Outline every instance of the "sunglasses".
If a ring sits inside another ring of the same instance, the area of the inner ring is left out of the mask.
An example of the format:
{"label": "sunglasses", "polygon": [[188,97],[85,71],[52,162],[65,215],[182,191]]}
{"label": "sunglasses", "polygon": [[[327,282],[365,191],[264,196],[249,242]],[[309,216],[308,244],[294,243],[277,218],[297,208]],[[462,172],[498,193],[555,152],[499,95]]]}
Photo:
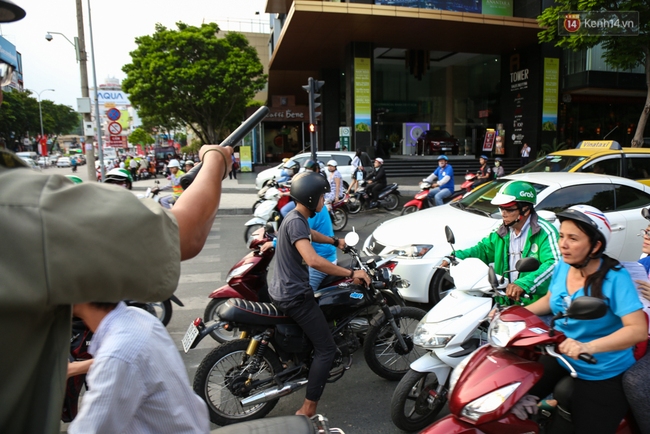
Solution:
{"label": "sunglasses", "polygon": [[641,236],[650,238],[650,230],[648,229],[642,229],[640,234],[637,235]]}
{"label": "sunglasses", "polygon": [[499,207],[499,210],[502,212],[512,213],[513,212],[518,211],[518,208],[516,207],[507,208]]}

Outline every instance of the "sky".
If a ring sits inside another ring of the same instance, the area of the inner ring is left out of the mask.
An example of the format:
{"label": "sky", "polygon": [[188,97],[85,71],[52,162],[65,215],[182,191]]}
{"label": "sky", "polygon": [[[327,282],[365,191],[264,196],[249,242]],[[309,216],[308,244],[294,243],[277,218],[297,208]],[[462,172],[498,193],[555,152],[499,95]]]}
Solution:
{"label": "sky", "polygon": [[[217,22],[221,29],[249,32],[252,26],[257,33],[268,28],[269,15],[264,13],[267,0],[90,0],[94,43],[97,84],[105,83],[108,76],[121,80],[126,77],[121,68],[132,60],[129,53],[136,48],[135,37],[154,34],[156,22],[174,30],[178,21],[197,26],[204,22]],[[77,32],[76,0],[12,0],[26,11],[26,17],[21,21],[0,25],[0,32],[22,55],[24,87],[33,91],[35,98],[40,91],[42,100],[49,100],[77,108],[77,98],[81,98],[81,85],[79,67],[73,45],[60,35],[52,34],[53,40],[49,42],[45,39],[46,32],[60,32],[73,42]],[[88,14],[88,0],[82,0],[84,12],[85,39],[86,49],[89,55],[87,64],[89,87],[93,88],[93,75]],[[54,92],[42,90],[54,88]]]}

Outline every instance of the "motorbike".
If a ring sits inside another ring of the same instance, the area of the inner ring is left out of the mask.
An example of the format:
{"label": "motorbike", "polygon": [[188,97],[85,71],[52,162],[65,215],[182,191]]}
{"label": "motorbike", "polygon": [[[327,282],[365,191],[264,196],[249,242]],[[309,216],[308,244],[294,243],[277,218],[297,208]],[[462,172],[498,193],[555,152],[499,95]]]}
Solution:
{"label": "motorbike", "polygon": [[[207,402],[211,421],[219,426],[263,417],[272,410],[280,398],[306,386],[311,362],[312,346],[298,325],[270,303],[255,303],[240,299],[230,299],[218,309],[219,323],[205,323],[199,318],[191,323],[182,342],[185,353],[194,347],[214,329],[236,327],[244,332],[241,338],[219,346],[206,355],[198,367],[193,384],[194,391]],[[373,262],[363,263],[354,247],[360,238],[353,232],[346,235],[346,251],[371,278],[372,283],[367,287],[348,282],[315,293],[316,299],[329,323],[338,348],[328,381],[333,382],[341,378],[351,366],[353,353],[363,346],[365,359],[369,367],[381,377],[392,380],[399,380],[409,368],[402,364],[411,358],[420,357],[420,351],[412,344],[412,329],[425,314],[421,309],[388,305],[382,291],[389,290],[399,296],[398,288],[408,284],[385,268],[376,269]],[[362,316],[372,307],[379,307],[379,311],[370,322]]]}
{"label": "motorbike", "polygon": [[[559,412],[564,412],[568,417],[566,395],[562,390],[562,382],[556,387],[554,395],[559,403],[554,413],[543,410],[534,418],[517,416],[512,410],[526,413],[523,406],[528,397],[527,392],[543,375],[543,366],[538,361],[540,355],[547,354],[560,360],[569,370],[573,378],[578,376],[568,359],[556,351],[557,347],[565,338],[564,334],[553,329],[555,321],[564,318],[587,320],[600,318],[606,314],[607,307],[604,301],[593,297],[583,296],[573,301],[567,310],[554,316],[549,327],[540,318],[521,306],[512,306],[497,312],[491,322],[488,332],[488,345],[478,348],[457,367],[450,377],[449,408],[451,414],[423,430],[423,434],[472,433],[550,433],[548,425],[552,417],[558,417]],[[621,422],[616,433],[639,433],[630,413]],[[588,363],[598,363],[592,355],[584,353],[578,357]],[[490,269],[490,282],[496,283],[497,277]]]}
{"label": "motorbike", "polygon": [[140,302],[132,300],[124,300],[125,304],[143,309],[158,318],[164,326],[167,326],[171,319],[172,315],[172,302],[181,307],[185,306],[174,294],[169,298],[160,302]]}
{"label": "motorbike", "polygon": [[[259,199],[253,204],[252,209],[253,215],[258,206],[266,200],[265,196],[269,189],[274,188],[278,189],[280,192],[284,192],[289,191],[290,185],[290,181],[286,183],[279,184],[275,178],[273,178],[267,182],[264,187],[259,190],[257,194]],[[278,209],[285,205],[290,199],[287,195],[281,199],[283,203],[279,204]]]}
{"label": "motorbike", "polygon": [[[267,224],[264,228],[258,229],[251,238],[249,245],[251,252],[232,266],[226,279],[226,284],[209,294],[210,301],[206,307],[203,317],[205,321],[220,321],[217,311],[229,298],[240,298],[256,302],[269,302],[267,275],[269,265],[275,254],[275,250],[271,249],[261,252],[261,246],[275,237],[273,224]],[[221,344],[237,339],[240,330],[234,326],[229,329],[216,328],[209,335]],[[336,287],[345,282],[352,282],[349,278],[337,276],[328,276],[320,283],[320,289]],[[386,268],[392,272],[396,265],[390,256],[384,259],[377,257],[362,258],[366,261],[376,261],[374,265],[377,269]],[[392,291],[384,289],[383,294],[389,305],[404,305],[404,301]],[[350,269],[352,265],[349,261],[343,260],[338,264]]]}
{"label": "motorbike", "polygon": [[[408,214],[432,207],[428,199],[428,194],[431,188],[432,184],[423,180],[419,185],[420,191],[415,194],[414,198],[404,204],[403,208],[400,215],[404,215]],[[477,175],[468,171],[465,176],[465,182],[462,183],[460,189],[455,191],[449,196],[443,200],[443,203],[454,202],[461,199],[466,194],[472,191],[474,182],[477,176]]]}
{"label": "motorbike", "polygon": [[270,418],[265,420],[256,420],[239,423],[214,430],[213,433],[218,434],[250,434],[261,433],[274,434],[272,433],[283,434],[287,433],[296,434],[345,434],[340,428],[330,428],[328,419],[320,414],[317,414],[310,418],[295,415]]}
{"label": "motorbike", "polygon": [[331,203],[328,207],[333,228],[334,231],[342,231],[347,224],[348,220],[348,206],[347,204],[350,198],[350,194],[346,194],[339,200]]}
{"label": "motorbike", "polygon": [[[500,277],[496,286],[491,285],[488,279],[489,267],[478,258],[470,258],[460,261],[451,255],[449,272],[454,280],[455,288],[429,311],[416,328],[414,335],[414,344],[430,352],[411,364],[410,369],[400,381],[393,394],[391,401],[391,418],[397,427],[406,431],[419,431],[429,425],[435,420],[447,401],[450,372],[457,366],[472,352],[487,342],[487,324],[485,320],[494,305],[493,296],[503,295],[509,282],[507,278]],[[533,271],[539,267],[537,259],[528,257],[517,262],[516,268],[518,272]],[[445,227],[446,236],[453,249],[454,237],[451,228]]]}
{"label": "motorbike", "polygon": [[264,200],[254,207],[254,217],[245,223],[244,242],[250,245],[250,238],[253,233],[270,222],[277,228],[282,218],[280,211],[282,207],[288,203],[290,199],[290,195],[282,194],[289,191],[289,187],[278,184],[273,181],[274,185],[263,188],[265,191],[263,195]]}
{"label": "motorbike", "polygon": [[[371,198],[369,196],[366,192],[367,182],[363,181],[360,186],[354,194],[350,196],[348,203],[348,212],[351,214],[356,214],[363,209],[370,209]],[[400,194],[398,189],[399,187],[397,183],[392,183],[382,189],[378,196],[377,207],[382,206],[389,211],[393,211],[398,207]]]}
{"label": "motorbike", "polygon": [[140,199],[151,199],[158,203],[160,202],[159,190],[159,186],[160,182],[158,180],[154,181],[156,185],[154,188],[148,187],[145,192],[144,194],[139,194],[136,196]]}

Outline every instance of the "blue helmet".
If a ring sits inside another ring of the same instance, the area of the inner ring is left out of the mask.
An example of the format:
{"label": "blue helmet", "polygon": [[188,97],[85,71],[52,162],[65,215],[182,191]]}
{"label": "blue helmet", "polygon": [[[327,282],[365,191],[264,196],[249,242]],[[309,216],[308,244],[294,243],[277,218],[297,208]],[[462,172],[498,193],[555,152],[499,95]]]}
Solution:
{"label": "blue helmet", "polygon": [[486,155],[482,155],[478,158],[481,158],[485,160],[488,160],[488,157]]}
{"label": "blue helmet", "polygon": [[438,155],[440,156],[436,159],[439,160],[443,160],[447,161],[449,160],[447,156],[445,155]]}

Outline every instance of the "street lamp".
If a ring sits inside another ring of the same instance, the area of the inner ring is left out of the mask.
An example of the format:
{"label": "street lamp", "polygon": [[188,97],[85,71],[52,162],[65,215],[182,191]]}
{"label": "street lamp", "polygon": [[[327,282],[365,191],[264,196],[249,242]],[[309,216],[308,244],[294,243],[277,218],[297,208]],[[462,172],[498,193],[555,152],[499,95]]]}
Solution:
{"label": "street lamp", "polygon": [[37,92],[32,90],[32,92],[36,93],[38,96],[39,113],[40,123],[41,140],[43,140],[44,136],[43,121],[42,116],[41,97],[40,98],[41,93],[45,92],[46,91],[50,91],[54,92],[56,90],[52,89],[44,89],[43,91]]}
{"label": "street lamp", "polygon": [[48,31],[45,36],[45,38],[48,42],[52,42],[53,38],[52,34],[57,34],[65,38],[75,49],[77,62],[79,62],[81,57],[80,54],[79,39],[78,37],[74,37],[74,42],[73,42],[66,36],[63,33],[51,31]]}

